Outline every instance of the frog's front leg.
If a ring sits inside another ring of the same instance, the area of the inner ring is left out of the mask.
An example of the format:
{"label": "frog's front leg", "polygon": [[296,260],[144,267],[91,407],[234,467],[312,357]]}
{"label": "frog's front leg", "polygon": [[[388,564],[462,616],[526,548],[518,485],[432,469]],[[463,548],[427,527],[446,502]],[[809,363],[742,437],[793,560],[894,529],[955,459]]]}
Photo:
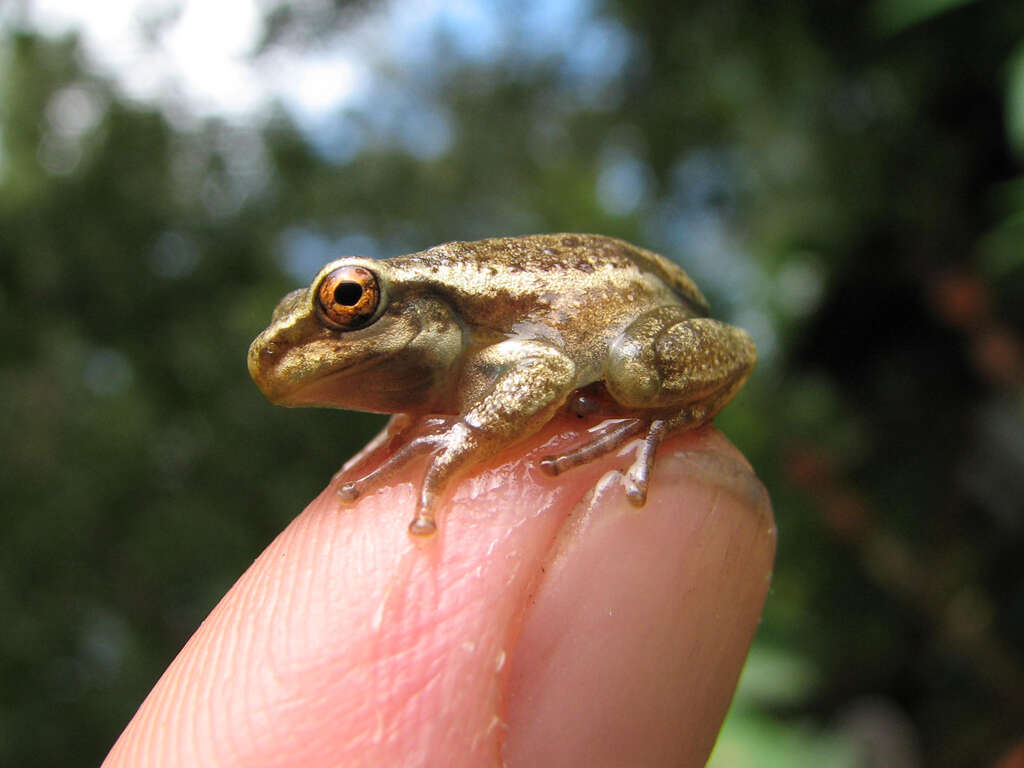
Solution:
{"label": "frog's front leg", "polygon": [[445,488],[463,469],[534,433],[549,420],[574,388],[575,367],[572,361],[559,350],[544,342],[512,339],[484,348],[468,365],[462,386],[466,394],[463,399],[466,404],[461,417],[445,434],[442,449],[432,458],[422,485],[416,514],[409,528],[411,535],[430,536],[436,529],[434,512]]}
{"label": "frog's front leg", "polygon": [[392,415],[384,429],[356,454],[350,458],[334,476],[332,482],[338,481],[347,476],[365,477],[367,466],[375,462],[380,452],[384,450],[386,446],[401,438],[409,431],[412,420],[409,414],[397,413]]}
{"label": "frog's front leg", "polygon": [[[438,450],[439,446],[443,445],[447,426],[452,423],[452,418],[437,418],[433,417],[410,424],[396,434],[383,436],[387,444],[398,445],[398,449],[371,471],[363,471],[365,466],[372,460],[370,456],[354,465],[350,462],[343,468],[337,477],[354,474],[358,475],[353,479],[344,481],[338,488],[338,496],[347,502],[355,501],[367,490],[382,485],[412,459],[425,453]],[[376,445],[376,450],[381,450],[382,446],[379,435],[370,446]],[[409,435],[414,432],[420,432],[410,440]]]}
{"label": "frog's front leg", "polygon": [[552,346],[542,342],[519,340],[508,340],[482,349],[468,362],[461,386],[463,407],[459,417],[434,418],[419,422],[403,430],[402,434],[417,433],[375,469],[341,485],[338,492],[345,501],[352,501],[370,488],[379,486],[416,456],[433,454],[420,490],[416,513],[409,530],[415,536],[429,536],[436,531],[434,512],[446,487],[460,471],[534,432],[547,422],[573,389],[575,368],[571,360]]}

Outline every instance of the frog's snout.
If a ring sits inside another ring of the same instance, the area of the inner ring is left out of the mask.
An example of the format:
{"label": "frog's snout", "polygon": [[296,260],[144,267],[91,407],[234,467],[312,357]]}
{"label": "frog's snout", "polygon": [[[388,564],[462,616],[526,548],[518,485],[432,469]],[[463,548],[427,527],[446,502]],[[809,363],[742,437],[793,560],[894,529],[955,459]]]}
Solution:
{"label": "frog's snout", "polygon": [[257,337],[250,345],[247,357],[247,366],[251,377],[263,393],[270,396],[269,377],[279,357],[281,346],[278,342],[265,339],[265,332]]}

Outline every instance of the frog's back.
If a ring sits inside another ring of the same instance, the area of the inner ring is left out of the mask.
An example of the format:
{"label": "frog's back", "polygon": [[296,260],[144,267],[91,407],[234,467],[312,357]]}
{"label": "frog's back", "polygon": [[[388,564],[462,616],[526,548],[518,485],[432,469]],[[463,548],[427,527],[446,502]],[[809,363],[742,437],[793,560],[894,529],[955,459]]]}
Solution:
{"label": "frog's back", "polygon": [[[598,292],[603,288],[627,290],[630,283],[639,278],[653,276],[696,316],[706,316],[709,310],[706,299],[684,270],[664,257],[616,238],[589,234],[558,233],[494,238],[468,242],[456,241],[390,260],[405,269],[418,273],[426,284],[435,284],[440,291],[453,283],[453,274],[458,273],[457,281],[469,288],[461,297],[477,297],[489,302],[495,298],[503,298],[506,302],[526,292],[536,296],[543,294],[570,293],[574,285]],[[493,312],[496,304],[491,302],[488,310]]]}

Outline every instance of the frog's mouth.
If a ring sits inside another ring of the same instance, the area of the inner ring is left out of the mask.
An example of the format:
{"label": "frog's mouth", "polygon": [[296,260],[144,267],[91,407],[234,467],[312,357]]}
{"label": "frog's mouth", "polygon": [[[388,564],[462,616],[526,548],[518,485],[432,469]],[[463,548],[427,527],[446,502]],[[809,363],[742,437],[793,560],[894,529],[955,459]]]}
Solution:
{"label": "frog's mouth", "polygon": [[[278,356],[279,345],[269,341],[258,350],[255,343],[249,354],[249,372],[266,398],[275,404],[288,407],[308,406],[355,407],[349,404],[360,389],[379,389],[381,385],[390,383],[388,375],[374,371],[389,363],[390,354],[377,352],[345,358],[332,357],[329,349],[320,355],[315,348],[306,347],[300,350],[289,350]],[[351,354],[351,346],[345,349]]]}
{"label": "frog's mouth", "polygon": [[436,376],[433,370],[409,364],[408,360],[385,356],[321,376],[282,394],[275,402],[286,407],[318,406],[381,413],[391,413],[421,410],[429,404],[436,389]]}
{"label": "frog's mouth", "polygon": [[264,331],[250,346],[247,359],[249,373],[262,392],[273,403],[283,405],[304,405],[304,391],[319,384],[324,379],[353,375],[380,359],[380,353],[371,349],[368,343],[354,344],[325,332],[322,337],[299,345],[291,344],[286,335],[279,332]]}
{"label": "frog's mouth", "polygon": [[343,336],[328,332],[321,338],[296,347],[277,339],[257,339],[250,348],[248,362],[250,374],[267,399],[278,405],[289,407],[318,406],[378,412],[405,411],[434,386],[434,375],[429,364],[412,342],[420,333],[419,323],[405,317],[401,323],[389,323],[385,333],[379,328],[348,333]]}

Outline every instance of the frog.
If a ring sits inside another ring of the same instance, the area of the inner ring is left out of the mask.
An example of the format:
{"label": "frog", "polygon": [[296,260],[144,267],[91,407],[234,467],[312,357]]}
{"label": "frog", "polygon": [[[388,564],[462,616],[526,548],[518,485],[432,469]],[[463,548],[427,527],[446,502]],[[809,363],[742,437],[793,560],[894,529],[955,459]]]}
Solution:
{"label": "frog", "polygon": [[538,432],[562,410],[582,415],[602,411],[607,417],[578,446],[539,459],[540,470],[552,477],[600,458],[634,440],[633,464],[620,472],[627,499],[638,508],[645,504],[657,448],[668,436],[707,425],[741,388],[755,367],[758,353],[748,332],[710,317],[708,301],[684,269],[661,255],[613,237],[593,234],[555,233],[450,242],[413,253],[381,259],[345,255],[324,265],[308,286],[288,293],[275,308],[269,326],[256,337],[248,351],[248,371],[269,401],[287,407],[314,406],[394,414],[386,432],[390,454],[374,469],[344,467],[336,494],[349,503],[382,486],[413,458],[428,455],[408,533],[426,539],[437,532],[437,515],[447,489],[475,465]]}

